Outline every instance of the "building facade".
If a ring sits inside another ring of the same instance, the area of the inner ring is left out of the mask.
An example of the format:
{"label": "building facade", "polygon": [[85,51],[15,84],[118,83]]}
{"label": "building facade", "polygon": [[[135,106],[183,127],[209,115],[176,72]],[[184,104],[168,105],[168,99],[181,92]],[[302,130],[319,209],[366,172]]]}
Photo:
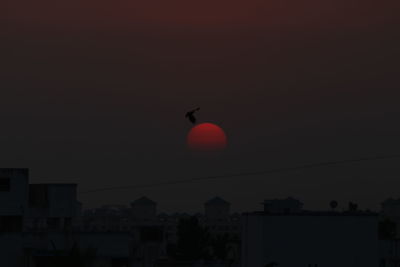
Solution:
{"label": "building facade", "polygon": [[244,214],[242,219],[243,223],[242,242],[242,267],[260,267],[271,266],[290,267],[294,266],[315,267],[374,267],[379,266],[378,245],[378,218],[376,214],[358,214],[322,212],[306,212],[295,214],[273,214],[262,212]]}

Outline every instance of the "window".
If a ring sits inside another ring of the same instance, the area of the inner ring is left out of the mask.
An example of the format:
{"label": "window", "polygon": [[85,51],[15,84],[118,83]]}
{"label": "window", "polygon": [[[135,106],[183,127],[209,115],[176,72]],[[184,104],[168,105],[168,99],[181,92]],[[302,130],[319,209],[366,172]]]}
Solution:
{"label": "window", "polygon": [[285,214],[289,214],[290,213],[290,209],[288,208],[284,208],[284,212]]}
{"label": "window", "polygon": [[22,224],[22,216],[0,216],[0,233],[7,232],[21,232],[23,227]]}
{"label": "window", "polygon": [[49,204],[48,197],[48,189],[47,185],[37,184],[32,184],[34,185],[29,185],[29,201],[30,207],[39,208],[47,208]]}
{"label": "window", "polygon": [[58,230],[60,227],[60,218],[55,217],[53,218],[49,218],[47,219],[47,223],[48,229],[54,230]]}
{"label": "window", "polygon": [[66,218],[64,218],[64,230],[70,230],[72,227],[72,218],[68,217]]}
{"label": "window", "polygon": [[140,238],[142,242],[145,241],[162,241],[163,239],[163,232],[161,228],[160,227],[152,226],[144,226],[146,227],[141,227],[140,232]]}
{"label": "window", "polygon": [[0,192],[9,192],[10,190],[10,178],[0,178]]}

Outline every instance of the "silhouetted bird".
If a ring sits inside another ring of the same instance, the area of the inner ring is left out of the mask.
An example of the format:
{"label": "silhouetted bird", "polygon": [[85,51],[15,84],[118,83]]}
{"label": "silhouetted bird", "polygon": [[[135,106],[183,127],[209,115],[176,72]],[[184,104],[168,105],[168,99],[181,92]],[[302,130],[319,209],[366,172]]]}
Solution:
{"label": "silhouetted bird", "polygon": [[191,123],[192,122],[194,124],[196,123],[196,119],[194,115],[195,112],[200,110],[200,108],[197,108],[193,110],[186,113],[185,117],[189,119]]}

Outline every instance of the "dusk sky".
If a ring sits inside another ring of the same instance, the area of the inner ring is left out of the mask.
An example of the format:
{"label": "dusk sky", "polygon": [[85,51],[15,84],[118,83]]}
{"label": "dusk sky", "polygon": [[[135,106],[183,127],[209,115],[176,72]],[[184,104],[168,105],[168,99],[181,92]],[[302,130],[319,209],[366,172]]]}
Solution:
{"label": "dusk sky", "polygon": [[[30,167],[32,183],[79,183],[79,191],[115,186],[141,184],[268,169],[327,161],[382,155],[400,154],[400,66],[400,2],[396,0],[285,0],[281,1],[251,0],[230,1],[136,0],[101,1],[85,0],[55,1],[7,0],[0,8],[0,119],[1,167]],[[85,208],[107,204],[127,204],[137,198],[146,195],[158,202],[160,211],[201,211],[204,200],[219,195],[232,203],[232,209],[240,211],[260,209],[262,199],[292,196],[304,201],[306,209],[327,209],[332,199],[338,200],[340,208],[345,208],[348,201],[358,202],[361,208],[376,208],[387,197],[400,197],[400,159],[395,159],[295,171],[264,176],[235,178],[150,188],[118,190],[78,195]],[[183,117],[187,111],[198,106],[202,108],[197,114],[198,122],[213,122],[222,127],[228,136],[228,148],[217,156],[197,156],[186,148],[186,136],[192,125]]]}

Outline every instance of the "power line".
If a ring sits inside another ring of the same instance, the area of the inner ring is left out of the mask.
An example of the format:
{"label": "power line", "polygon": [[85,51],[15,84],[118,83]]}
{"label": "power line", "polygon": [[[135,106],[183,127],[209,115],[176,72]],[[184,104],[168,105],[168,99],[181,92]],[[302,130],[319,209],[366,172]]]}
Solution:
{"label": "power line", "polygon": [[101,188],[80,192],[80,194],[85,194],[101,192],[106,191],[126,189],[148,188],[155,187],[171,185],[199,182],[210,180],[251,176],[256,176],[286,172],[323,167],[361,162],[381,160],[395,159],[399,159],[400,155],[386,155],[384,156],[366,157],[355,159],[340,160],[334,161],[330,161],[315,163],[308,164],[297,166],[285,167],[259,171],[249,172],[245,172],[230,174],[209,176],[199,177],[187,179],[182,179],[170,181],[150,183],[144,184],[128,185],[108,187]]}

